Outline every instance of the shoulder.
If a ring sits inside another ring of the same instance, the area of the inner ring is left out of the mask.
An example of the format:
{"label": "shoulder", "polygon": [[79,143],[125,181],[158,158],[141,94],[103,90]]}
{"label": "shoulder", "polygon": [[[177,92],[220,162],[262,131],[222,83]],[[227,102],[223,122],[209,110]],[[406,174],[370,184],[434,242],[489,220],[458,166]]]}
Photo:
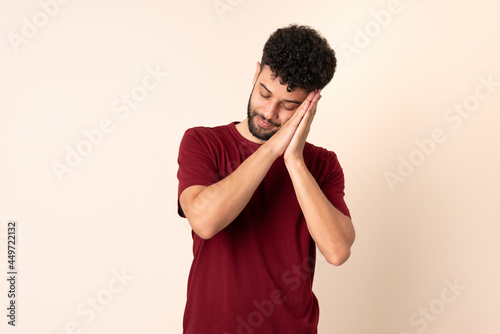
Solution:
{"label": "shoulder", "polygon": [[319,146],[314,145],[308,142],[306,142],[304,149],[304,157],[307,161],[314,162],[320,162],[321,164],[338,165],[338,160],[337,156],[335,152]]}
{"label": "shoulder", "polygon": [[316,146],[307,142],[304,148],[304,160],[309,170],[321,186],[324,183],[329,182],[333,179],[343,180],[343,170],[335,152],[322,147]]}
{"label": "shoulder", "polygon": [[343,189],[344,185],[344,177],[343,170],[335,152],[306,142],[304,149],[304,158],[309,170],[320,186],[324,190],[332,187],[335,189]]}
{"label": "shoulder", "polygon": [[233,132],[234,124],[230,122],[230,124],[212,127],[202,126],[193,127],[186,130],[180,144],[180,153],[189,152],[199,155],[209,156],[213,159],[218,159],[222,155],[228,152],[234,152],[238,151],[238,142]]}
{"label": "shoulder", "polygon": [[226,125],[216,126],[215,127],[199,126],[190,128],[185,131],[182,141],[185,142],[192,142],[190,143],[199,142],[201,145],[223,143],[228,141],[231,134],[230,128],[231,124]]}
{"label": "shoulder", "polygon": [[229,133],[230,129],[229,128],[231,124],[227,124],[229,125],[214,126],[216,127],[199,126],[190,128],[185,131],[185,135],[201,137],[212,137],[223,136]]}

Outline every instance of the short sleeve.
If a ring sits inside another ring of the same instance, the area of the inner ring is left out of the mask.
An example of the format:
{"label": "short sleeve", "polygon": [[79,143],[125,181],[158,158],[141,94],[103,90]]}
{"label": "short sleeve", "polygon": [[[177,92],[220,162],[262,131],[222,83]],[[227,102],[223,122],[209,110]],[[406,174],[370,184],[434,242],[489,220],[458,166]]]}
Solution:
{"label": "short sleeve", "polygon": [[320,186],[323,192],[332,204],[335,207],[344,214],[351,217],[349,210],[345,202],[344,197],[345,196],[344,189],[345,186],[343,170],[338,160],[336,155],[332,152],[328,152],[327,165],[328,167],[327,172]]}
{"label": "short sleeve", "polygon": [[218,181],[219,181],[216,165],[216,163],[211,155],[206,143],[196,129],[197,128],[191,128],[185,132],[180,144],[178,158],[178,171],[177,175],[179,183],[178,186],[178,213],[181,217],[185,217],[179,202],[179,198],[182,192],[187,188],[191,186],[198,185],[208,186]]}

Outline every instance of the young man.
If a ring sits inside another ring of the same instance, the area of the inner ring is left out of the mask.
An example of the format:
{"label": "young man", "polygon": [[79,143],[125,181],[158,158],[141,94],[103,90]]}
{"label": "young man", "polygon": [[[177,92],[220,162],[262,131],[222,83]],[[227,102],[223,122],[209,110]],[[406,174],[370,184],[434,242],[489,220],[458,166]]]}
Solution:
{"label": "young man", "polygon": [[184,316],[184,334],[230,334],[239,333],[308,334],[317,333],[319,311],[318,302],[312,291],[316,251],[316,245],[330,264],[339,265],[348,259],[355,234],[348,209],[344,201],[344,179],[342,170],[334,153],[305,142],[317,108],[321,89],[329,83],[334,74],[336,63],[335,54],[325,39],[310,27],[292,25],[278,30],[270,36],[264,47],[262,60],[257,65],[245,120],[214,128],[198,127],[187,130],[181,142],[178,161],[179,197],[179,214],[187,219],[192,229],[194,259],[189,276],[187,300]]}

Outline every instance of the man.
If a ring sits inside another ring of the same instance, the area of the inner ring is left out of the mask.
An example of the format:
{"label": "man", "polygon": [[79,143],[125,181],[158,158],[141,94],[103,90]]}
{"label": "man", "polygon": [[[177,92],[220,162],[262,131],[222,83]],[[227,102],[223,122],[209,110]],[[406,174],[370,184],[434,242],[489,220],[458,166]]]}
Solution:
{"label": "man", "polygon": [[349,257],[355,234],[344,198],[344,179],[342,170],[334,153],[305,142],[317,108],[321,89],[329,83],[334,74],[336,63],[335,55],[325,39],[310,27],[292,25],[278,30],[270,36],[264,47],[262,60],[257,65],[245,120],[214,128],[198,127],[187,130],[181,142],[178,161],[179,165],[179,214],[187,219],[192,229],[194,259],[189,276],[187,301],[184,316],[184,334],[287,333],[308,334],[316,333],[319,316],[318,302],[312,291],[316,250],[316,245],[330,264],[340,265]]}

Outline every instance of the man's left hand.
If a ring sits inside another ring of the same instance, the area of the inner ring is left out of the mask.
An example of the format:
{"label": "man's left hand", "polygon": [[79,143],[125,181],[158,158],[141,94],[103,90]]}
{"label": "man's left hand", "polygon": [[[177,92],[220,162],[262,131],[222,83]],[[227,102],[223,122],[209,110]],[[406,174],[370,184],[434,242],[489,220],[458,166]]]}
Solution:
{"label": "man's left hand", "polygon": [[312,100],[312,103],[310,103],[309,107],[301,121],[296,131],[284,153],[284,159],[285,163],[289,163],[295,161],[303,161],[303,151],[308,134],[317,109],[318,102],[321,97],[320,92],[322,90],[315,90]]}

